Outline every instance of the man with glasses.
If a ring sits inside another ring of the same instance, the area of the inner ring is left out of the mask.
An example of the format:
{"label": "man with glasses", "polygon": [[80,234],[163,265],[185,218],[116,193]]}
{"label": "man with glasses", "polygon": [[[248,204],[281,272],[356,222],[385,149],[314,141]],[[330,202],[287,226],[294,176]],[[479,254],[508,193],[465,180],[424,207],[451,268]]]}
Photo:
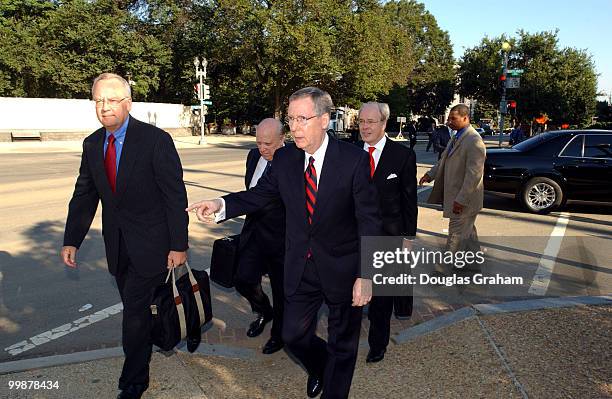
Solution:
{"label": "man with glasses", "polygon": [[[283,341],[308,371],[307,396],[314,397],[323,391],[322,398],[348,398],[357,355],[362,308],[371,299],[371,281],[361,278],[359,266],[359,244],[361,236],[377,236],[382,234],[376,191],[369,181],[369,160],[366,153],[354,145],[336,140],[326,134],[333,104],[329,94],[317,88],[309,87],[297,91],[291,95],[286,119],[295,142],[276,151],[270,171],[251,190],[227,195],[219,199],[204,201],[191,205],[187,210],[195,210],[199,219],[203,221],[215,212],[217,222],[259,209],[272,200],[280,198],[286,207],[285,272],[284,276],[285,306],[283,332]],[[318,312],[324,301],[328,310],[328,342],[316,335]]]}
{"label": "man with glasses", "polygon": [[[69,208],[61,257],[66,266],[75,268],[77,251],[86,236],[97,210],[98,202],[102,201],[102,228],[109,271],[115,278],[123,304],[122,341],[125,358],[119,382],[119,399],[139,398],[149,385],[149,365],[152,348],[150,341],[150,315],[151,291],[165,281],[167,270],[185,263],[188,249],[188,218],[184,211],[187,201],[180,159],[169,134],[155,127],[137,120],[129,115],[132,105],[130,87],[126,80],[116,74],[104,73],[93,80],[92,93],[98,119],[103,126],[85,139],[79,173]],[[188,347],[194,351],[201,337],[188,340]]]}
{"label": "man with glasses", "polygon": [[[390,112],[389,107],[386,103],[369,102],[362,105],[359,114],[359,129],[363,141],[358,144],[369,155],[370,167],[370,176],[378,191],[380,213],[385,236],[389,236],[393,250],[400,247],[409,247],[416,234],[418,208],[416,186],[416,156],[413,150],[386,137],[385,131]],[[368,340],[370,348],[365,362],[371,363],[383,360],[390,337],[390,321],[393,311],[398,319],[406,319],[411,317],[413,301],[410,290],[402,296],[374,296],[369,306],[368,315],[370,322]]]}

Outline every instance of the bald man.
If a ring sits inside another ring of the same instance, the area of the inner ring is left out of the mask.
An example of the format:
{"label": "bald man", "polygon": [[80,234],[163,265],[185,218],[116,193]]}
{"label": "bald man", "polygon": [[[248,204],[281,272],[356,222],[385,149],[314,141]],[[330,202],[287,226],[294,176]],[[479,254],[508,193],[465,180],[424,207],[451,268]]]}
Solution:
{"label": "bald man", "polygon": [[[252,322],[246,336],[253,337],[259,336],[268,322],[272,321],[271,336],[261,351],[265,354],[271,354],[281,349],[284,345],[281,337],[283,308],[283,272],[285,232],[285,208],[280,200],[275,200],[256,212],[247,215],[240,237],[239,260],[235,282],[237,291],[249,301],[253,312],[257,314],[256,320]],[[247,189],[254,187],[262,176],[267,173],[270,168],[275,151],[284,145],[284,131],[280,121],[272,118],[268,118],[261,121],[257,127],[256,136],[257,149],[252,149],[248,154],[246,164],[245,184]],[[262,290],[261,277],[267,271],[272,289],[273,307],[268,297]]]}

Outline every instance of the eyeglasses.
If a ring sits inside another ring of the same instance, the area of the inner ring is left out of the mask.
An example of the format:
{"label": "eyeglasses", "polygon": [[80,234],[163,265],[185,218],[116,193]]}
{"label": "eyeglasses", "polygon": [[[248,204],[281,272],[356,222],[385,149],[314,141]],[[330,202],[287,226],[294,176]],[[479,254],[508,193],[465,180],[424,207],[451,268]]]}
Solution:
{"label": "eyeglasses", "polygon": [[105,101],[111,108],[115,108],[116,107],[123,101],[131,97],[124,97],[120,99],[108,98],[102,98],[94,99],[97,108],[98,107],[102,107]]}
{"label": "eyeglasses", "polygon": [[286,116],[284,120],[287,125],[290,125],[295,122],[299,125],[304,126],[306,125],[309,120],[319,116],[321,115],[315,115],[310,117],[300,116],[302,115],[295,117],[290,116]]}
{"label": "eyeglasses", "polygon": [[368,125],[376,124],[381,122],[384,120],[369,120],[359,119],[358,122],[358,124],[363,126]]}

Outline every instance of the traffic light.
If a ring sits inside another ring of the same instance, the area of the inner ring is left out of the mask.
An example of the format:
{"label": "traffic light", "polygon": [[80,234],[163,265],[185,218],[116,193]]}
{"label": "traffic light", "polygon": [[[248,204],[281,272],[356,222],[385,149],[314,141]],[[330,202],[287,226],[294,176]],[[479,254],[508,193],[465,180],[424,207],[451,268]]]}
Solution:
{"label": "traffic light", "polygon": [[499,79],[499,86],[501,90],[505,89],[506,81],[506,75],[504,74],[502,74]]}
{"label": "traffic light", "polygon": [[513,116],[517,115],[516,114],[516,110],[517,104],[515,100],[509,100],[508,103],[508,112]]}

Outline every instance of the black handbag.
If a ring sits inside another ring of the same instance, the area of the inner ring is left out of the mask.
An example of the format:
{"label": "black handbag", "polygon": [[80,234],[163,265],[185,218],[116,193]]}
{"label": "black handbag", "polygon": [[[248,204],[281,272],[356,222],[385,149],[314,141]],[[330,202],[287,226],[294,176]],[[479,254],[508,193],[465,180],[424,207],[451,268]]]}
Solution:
{"label": "black handbag", "polygon": [[235,276],[238,264],[238,258],[240,235],[234,235],[215,240],[213,244],[213,249],[211,258],[210,277],[212,281],[226,288],[230,288],[234,287],[234,276]]}
{"label": "black handbag", "polygon": [[[212,312],[210,286],[209,277],[206,271],[192,270],[186,262],[187,273],[176,280],[175,268],[169,271],[165,282],[154,289],[152,304],[150,305],[152,320],[151,343],[166,351],[172,350],[182,339],[188,338],[198,342],[201,338],[201,326],[209,322],[213,316]],[[170,275],[173,281],[169,282]]]}

